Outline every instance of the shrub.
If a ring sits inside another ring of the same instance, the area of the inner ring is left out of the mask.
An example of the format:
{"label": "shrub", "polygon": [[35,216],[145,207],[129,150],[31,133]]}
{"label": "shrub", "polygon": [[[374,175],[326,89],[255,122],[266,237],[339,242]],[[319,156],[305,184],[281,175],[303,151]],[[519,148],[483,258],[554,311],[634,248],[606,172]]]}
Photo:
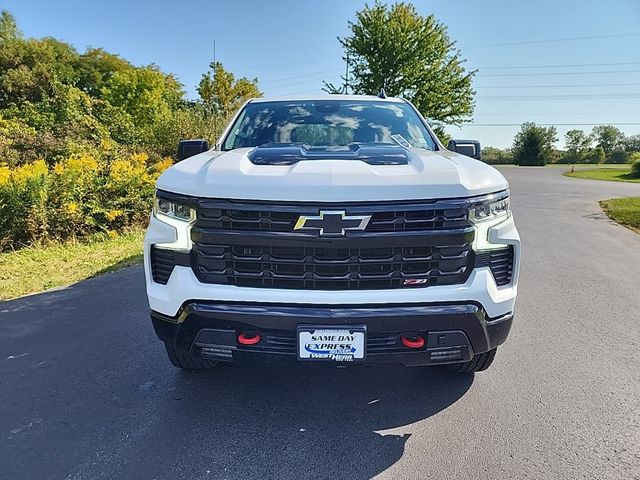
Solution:
{"label": "shrub", "polygon": [[632,168],[631,171],[630,176],[634,178],[640,178],[640,159],[632,164]]}
{"label": "shrub", "polygon": [[629,153],[625,151],[620,149],[615,150],[611,151],[607,158],[607,163],[613,163],[618,164],[627,163],[629,157]]}
{"label": "shrub", "polygon": [[85,237],[99,232],[108,233],[118,232],[130,227],[144,224],[147,220],[152,203],[155,182],[158,176],[174,162],[169,157],[153,163],[144,152],[112,161],[87,154],[70,156],[50,167],[42,160],[12,168],[7,165],[0,165],[0,250],[15,249],[26,245],[54,240],[65,240]]}
{"label": "shrub", "polygon": [[598,146],[597,147],[589,149],[585,157],[585,163],[591,163],[598,164],[604,162],[606,158],[605,153],[602,147]]}

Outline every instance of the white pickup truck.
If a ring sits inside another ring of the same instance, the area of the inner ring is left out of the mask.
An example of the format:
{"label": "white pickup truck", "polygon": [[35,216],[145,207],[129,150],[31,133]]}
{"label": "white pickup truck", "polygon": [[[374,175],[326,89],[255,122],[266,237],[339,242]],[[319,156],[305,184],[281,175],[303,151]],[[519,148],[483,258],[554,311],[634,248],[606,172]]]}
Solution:
{"label": "white pickup truck", "polygon": [[451,371],[468,373],[485,370],[493,361],[497,347],[506,340],[514,315],[521,245],[510,209],[509,184],[500,172],[480,161],[477,141],[452,141],[446,150],[415,107],[405,99],[333,95],[325,97],[249,100],[236,115],[212,150],[204,141],[181,142],[178,162],[159,177],[154,207],[144,244],[146,286],[154,328],[175,367],[186,369],[208,368],[222,362],[278,360],[338,364],[401,364],[407,366],[445,365]]}

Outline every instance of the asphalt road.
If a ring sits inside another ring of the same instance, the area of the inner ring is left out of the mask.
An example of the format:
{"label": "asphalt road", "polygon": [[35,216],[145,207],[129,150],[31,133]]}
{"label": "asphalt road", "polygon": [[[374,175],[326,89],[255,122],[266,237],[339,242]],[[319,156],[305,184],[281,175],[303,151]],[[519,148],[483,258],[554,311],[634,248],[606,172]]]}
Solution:
{"label": "asphalt road", "polygon": [[186,374],[171,367],[148,321],[142,269],[138,266],[55,291],[0,304],[0,479],[96,478],[173,479],[246,478],[379,478],[568,479],[640,479],[640,236],[607,220],[596,203],[599,199],[640,194],[640,185],[562,178],[560,169],[504,168],[511,185],[516,220],[523,240],[524,255],[516,319],[512,334],[489,371],[473,376],[451,376],[434,369],[372,368],[330,369],[301,366],[266,368],[227,367],[205,373]]}

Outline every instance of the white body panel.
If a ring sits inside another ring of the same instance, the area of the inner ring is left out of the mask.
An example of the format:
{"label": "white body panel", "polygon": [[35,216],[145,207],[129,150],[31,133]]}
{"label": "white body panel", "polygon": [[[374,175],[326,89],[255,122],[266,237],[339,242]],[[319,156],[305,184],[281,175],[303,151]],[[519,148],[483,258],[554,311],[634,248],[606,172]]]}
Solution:
{"label": "white body panel", "polygon": [[200,197],[250,200],[338,202],[399,200],[419,200],[466,197],[496,192],[508,188],[508,183],[501,173],[485,163],[445,150],[433,152],[425,150],[411,149],[417,154],[408,165],[392,165],[374,166],[361,161],[341,160],[316,160],[302,161],[290,166],[255,165],[247,158],[250,147],[226,152],[214,151],[205,152],[180,162],[163,173],[158,180],[157,188],[166,191]]}

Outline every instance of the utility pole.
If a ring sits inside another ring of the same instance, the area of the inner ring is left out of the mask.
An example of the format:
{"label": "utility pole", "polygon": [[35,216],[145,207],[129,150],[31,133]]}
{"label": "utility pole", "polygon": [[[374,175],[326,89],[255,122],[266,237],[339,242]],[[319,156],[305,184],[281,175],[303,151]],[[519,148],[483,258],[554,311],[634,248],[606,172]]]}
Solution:
{"label": "utility pole", "polygon": [[[217,101],[214,89],[214,96],[213,100],[214,100],[213,110],[214,130],[214,140],[217,144],[218,135],[217,122],[217,107],[215,106]],[[214,88],[215,86],[215,81],[217,69],[216,52],[216,42],[214,38],[213,43],[213,76]]]}
{"label": "utility pole", "polygon": [[345,80],[343,90],[344,90],[344,94],[348,94],[349,74],[349,54],[347,51],[346,55],[346,59],[345,57],[346,63]]}

